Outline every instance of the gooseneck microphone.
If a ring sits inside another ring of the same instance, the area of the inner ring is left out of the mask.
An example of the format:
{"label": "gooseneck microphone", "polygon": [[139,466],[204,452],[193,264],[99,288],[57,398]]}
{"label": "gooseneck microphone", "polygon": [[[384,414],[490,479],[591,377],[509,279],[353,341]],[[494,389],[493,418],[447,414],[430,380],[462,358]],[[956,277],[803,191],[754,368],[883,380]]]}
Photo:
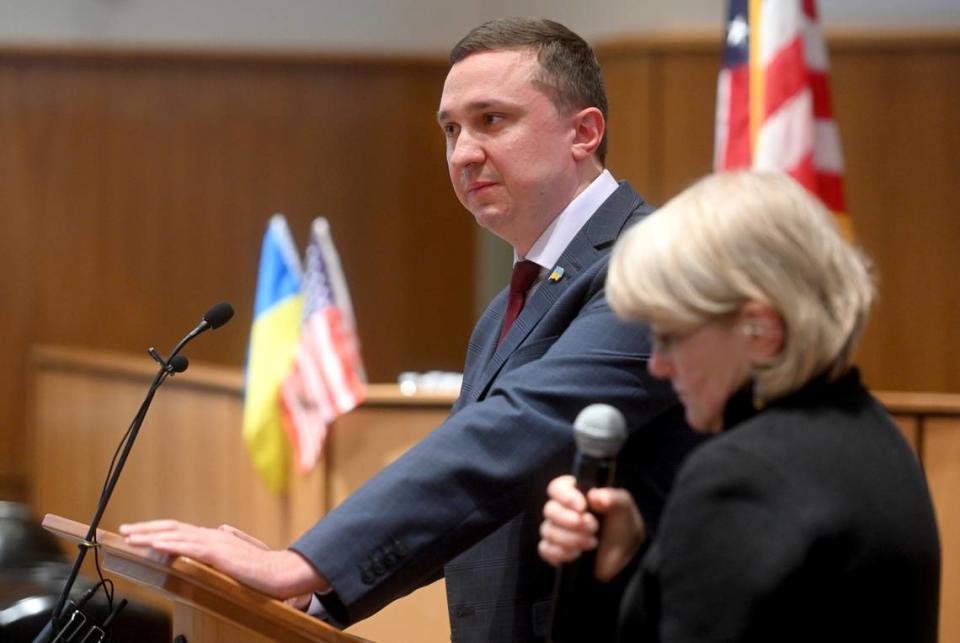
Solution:
{"label": "gooseneck microphone", "polygon": [[202,319],[201,326],[205,321],[212,329],[216,329],[227,323],[234,316],[234,309],[228,302],[219,302],[209,309],[204,315]]}
{"label": "gooseneck microphone", "polygon": [[223,302],[219,302],[210,308],[202,317],[201,322],[182,339],[174,348],[169,359],[173,359],[186,344],[191,341],[198,335],[207,330],[212,329],[216,329],[227,323],[234,316],[234,309],[229,303]]}
{"label": "gooseneck microphone", "polygon": [[188,358],[182,355],[176,355],[169,359],[168,363],[169,369],[173,372],[170,374],[182,373],[188,368],[189,364]]}
{"label": "gooseneck microphone", "polygon": [[[608,404],[593,404],[584,408],[576,417],[573,427],[577,449],[573,469],[577,489],[584,494],[591,489],[611,486],[614,481],[617,455],[627,438],[626,422],[621,412]],[[596,621],[594,607],[599,600],[603,600],[602,584],[594,577],[595,549],[584,553],[576,560],[558,567],[555,578],[552,613],[548,633],[549,640],[556,643],[591,640],[604,624]]]}
{"label": "gooseneck microphone", "polygon": [[[123,437],[112,462],[95,512],[85,537],[78,545],[78,554],[48,623],[34,639],[34,643],[48,643],[62,633],[62,629],[68,625],[64,623],[64,608],[88,550],[97,546],[96,534],[97,529],[156,391],[167,377],[185,371],[189,365],[187,358],[179,354],[184,346],[204,331],[221,327],[230,320],[234,313],[232,306],[224,301],[210,308],[203,316],[201,322],[176,345],[167,358],[163,359],[152,346],[147,351],[160,367],[149,387],[146,396]],[[111,604],[111,620],[125,606],[125,599],[114,609]],[[112,596],[108,593],[108,601],[112,603]],[[103,623],[107,628],[110,623]]]}

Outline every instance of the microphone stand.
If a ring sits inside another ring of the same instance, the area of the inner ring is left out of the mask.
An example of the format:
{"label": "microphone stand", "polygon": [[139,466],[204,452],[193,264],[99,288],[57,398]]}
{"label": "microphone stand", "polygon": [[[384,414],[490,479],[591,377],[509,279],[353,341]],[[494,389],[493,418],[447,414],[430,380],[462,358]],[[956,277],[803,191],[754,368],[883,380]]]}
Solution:
{"label": "microphone stand", "polygon": [[152,382],[144,399],[128,430],[121,452],[115,466],[109,474],[87,533],[84,539],[78,543],[78,554],[51,616],[51,619],[34,639],[32,643],[49,643],[56,634],[56,630],[71,590],[88,551],[99,546],[96,540],[97,529],[150,405],[157,390],[167,377],[187,369],[188,363],[185,357],[180,357],[179,352],[186,344],[208,328],[217,327],[225,322],[207,322],[208,313],[202,322],[178,343],[165,362],[154,348],[150,347],[148,351],[152,358],[159,363],[160,367]]}

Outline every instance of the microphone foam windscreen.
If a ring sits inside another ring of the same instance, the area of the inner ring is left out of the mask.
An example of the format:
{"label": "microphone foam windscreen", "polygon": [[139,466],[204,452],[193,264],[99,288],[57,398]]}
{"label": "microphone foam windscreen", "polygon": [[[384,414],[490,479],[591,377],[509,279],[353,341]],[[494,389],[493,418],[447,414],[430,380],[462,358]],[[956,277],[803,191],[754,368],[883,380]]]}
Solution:
{"label": "microphone foam windscreen", "polygon": [[185,371],[189,366],[189,362],[186,356],[181,355],[177,355],[170,359],[169,364],[171,368],[173,373],[181,373]]}
{"label": "microphone foam windscreen", "polygon": [[228,302],[221,302],[216,304],[206,312],[203,318],[213,329],[219,328],[230,320],[234,314],[234,309]]}

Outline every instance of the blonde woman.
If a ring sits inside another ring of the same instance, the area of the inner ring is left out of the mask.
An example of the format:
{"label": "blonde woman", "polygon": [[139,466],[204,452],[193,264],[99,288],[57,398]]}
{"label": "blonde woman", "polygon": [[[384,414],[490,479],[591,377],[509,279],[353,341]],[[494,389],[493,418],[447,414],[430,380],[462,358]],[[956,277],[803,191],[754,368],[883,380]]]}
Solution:
{"label": "blonde woman", "polygon": [[[620,639],[650,641],[936,641],[940,553],[932,502],[920,466],[890,417],[865,389],[849,358],[876,294],[868,261],[842,238],[824,207],[791,179],[780,174],[744,172],[707,176],[630,230],[614,249],[607,281],[607,298],[619,316],[650,323],[654,339],[649,372],[670,382],[684,404],[688,422],[697,431],[718,434],[694,452],[681,469],[656,535],[647,534],[629,493],[621,489],[592,490],[585,499],[567,476],[551,482],[541,532],[540,555],[555,566],[599,545],[596,572],[603,580],[614,577],[646,550],[621,602]],[[594,514],[604,517],[602,533]]]}

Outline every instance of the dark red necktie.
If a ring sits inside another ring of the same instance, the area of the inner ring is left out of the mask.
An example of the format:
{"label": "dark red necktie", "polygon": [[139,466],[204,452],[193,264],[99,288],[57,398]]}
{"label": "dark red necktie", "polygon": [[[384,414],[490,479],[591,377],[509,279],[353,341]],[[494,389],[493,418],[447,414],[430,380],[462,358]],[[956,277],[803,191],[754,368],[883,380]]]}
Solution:
{"label": "dark red necktie", "polygon": [[540,273],[540,266],[531,261],[524,260],[516,263],[513,270],[507,307],[498,341],[498,346],[503,340],[522,309],[528,292]]}

